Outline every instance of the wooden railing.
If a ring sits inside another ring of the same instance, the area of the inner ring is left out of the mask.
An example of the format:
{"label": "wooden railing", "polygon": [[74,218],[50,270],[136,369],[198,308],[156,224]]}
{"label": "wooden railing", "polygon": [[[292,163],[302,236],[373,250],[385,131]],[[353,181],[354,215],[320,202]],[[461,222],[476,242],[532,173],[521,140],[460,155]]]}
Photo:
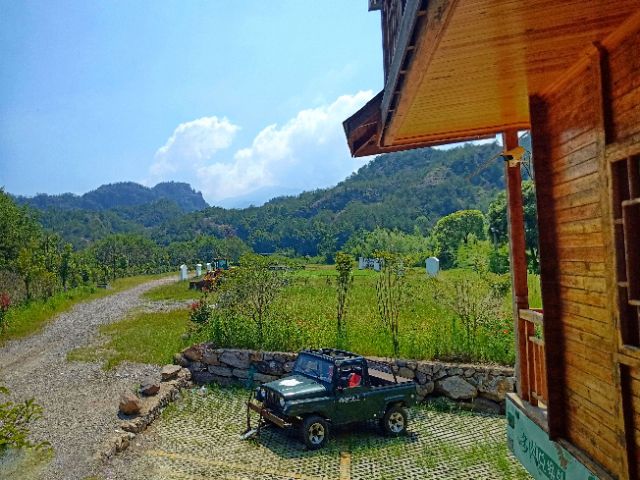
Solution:
{"label": "wooden railing", "polygon": [[381,4],[382,16],[383,61],[384,68],[385,82],[393,59],[398,41],[402,19],[405,10],[406,0],[382,0],[379,2],[373,2]]}
{"label": "wooden railing", "polygon": [[546,406],[548,397],[545,351],[545,344],[542,331],[543,323],[543,312],[539,309],[521,309],[519,313],[520,359],[522,398],[533,405]]}

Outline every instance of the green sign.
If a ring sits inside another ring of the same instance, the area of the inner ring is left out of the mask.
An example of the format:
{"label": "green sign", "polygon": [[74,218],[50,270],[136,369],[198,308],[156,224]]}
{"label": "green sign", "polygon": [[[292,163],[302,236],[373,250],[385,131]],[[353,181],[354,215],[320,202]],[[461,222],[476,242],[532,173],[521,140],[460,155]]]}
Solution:
{"label": "green sign", "polygon": [[507,398],[506,405],[507,423],[507,439],[510,450],[536,480],[597,480],[597,476],[590,471],[563,447],[557,443],[550,440],[546,432],[529,418],[512,402]]}

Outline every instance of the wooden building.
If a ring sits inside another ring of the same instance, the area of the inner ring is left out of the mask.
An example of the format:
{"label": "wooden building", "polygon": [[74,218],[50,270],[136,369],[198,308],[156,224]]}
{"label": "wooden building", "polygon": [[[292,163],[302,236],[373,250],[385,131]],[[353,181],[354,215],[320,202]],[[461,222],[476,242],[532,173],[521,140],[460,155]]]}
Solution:
{"label": "wooden building", "polygon": [[[517,340],[517,393],[507,400],[509,446],[535,478],[574,479],[605,478],[640,479],[640,0],[369,0],[369,10],[381,11],[385,89],[343,123],[352,155],[359,156],[493,136],[502,132],[507,152],[517,146],[518,130],[531,130],[539,221],[543,312],[528,309],[520,169],[517,151],[505,165],[509,210],[510,244]],[[540,324],[543,336],[534,332]]]}

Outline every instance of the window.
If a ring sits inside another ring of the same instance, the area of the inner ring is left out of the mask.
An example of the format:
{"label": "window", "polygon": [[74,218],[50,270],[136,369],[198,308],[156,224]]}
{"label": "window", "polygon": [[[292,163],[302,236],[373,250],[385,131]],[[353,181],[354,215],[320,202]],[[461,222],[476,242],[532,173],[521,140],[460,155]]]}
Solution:
{"label": "window", "polygon": [[618,290],[619,311],[620,317],[619,321],[623,343],[635,346],[640,346],[640,156],[633,156],[622,159],[611,164],[613,198],[614,234],[616,257],[616,270]]}

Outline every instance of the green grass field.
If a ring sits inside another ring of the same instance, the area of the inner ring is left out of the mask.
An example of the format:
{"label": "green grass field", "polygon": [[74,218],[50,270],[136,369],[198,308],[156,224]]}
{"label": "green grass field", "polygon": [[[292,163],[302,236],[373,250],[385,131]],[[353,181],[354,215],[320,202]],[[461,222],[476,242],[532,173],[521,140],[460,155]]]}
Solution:
{"label": "green grass field", "polygon": [[0,334],[0,344],[5,341],[24,337],[37,332],[45,326],[48,321],[58,314],[67,311],[78,303],[92,300],[120,292],[151,280],[167,276],[167,274],[159,275],[146,275],[124,278],[113,281],[108,289],[85,286],[72,289],[57,294],[43,301],[38,300],[32,302],[27,305],[11,308],[8,313],[8,327],[4,334]]}
{"label": "green grass field", "polygon": [[[425,359],[438,358],[442,359],[487,361],[510,364],[514,361],[513,329],[510,308],[510,295],[506,295],[504,301],[505,317],[479,330],[475,343],[470,350],[465,341],[462,328],[454,313],[438,301],[432,287],[422,269],[414,269],[407,273],[407,300],[400,316],[400,340],[401,356],[408,358]],[[336,272],[329,267],[303,271],[294,275],[292,285],[287,288],[274,307],[275,311],[294,321],[299,335],[290,334],[287,341],[292,350],[307,346],[331,346],[335,344],[336,289],[332,278]],[[393,354],[391,341],[380,320],[377,310],[375,283],[378,274],[370,270],[355,272],[347,313],[347,349],[368,355],[389,356]],[[477,276],[474,272],[455,270],[440,273],[443,280],[463,277],[473,279]],[[536,293],[537,276],[532,276],[531,280],[533,297]],[[534,297],[532,303],[540,301]]]}
{"label": "green grass field", "polygon": [[[428,280],[422,269],[412,269],[407,272],[407,289],[406,302],[400,314],[400,354],[404,358],[491,362],[510,365],[514,360],[514,342],[510,292],[505,294],[500,317],[479,328],[473,344],[468,344],[459,320],[453,311],[441,303],[434,291],[434,284]],[[103,327],[102,332],[110,338],[102,349],[92,352],[75,351],[70,355],[70,359],[103,359],[109,368],[124,360],[137,362],[162,363],[170,362],[174,353],[196,341],[213,340],[221,347],[256,348],[255,327],[250,319],[240,318],[213,321],[210,326],[196,333],[189,322],[188,309],[163,313],[139,313],[125,320]],[[336,346],[336,293],[335,282],[336,272],[333,266],[313,265],[290,274],[288,284],[273,306],[273,313],[265,330],[264,349],[296,351],[303,348]],[[375,284],[379,274],[370,270],[355,271],[349,299],[346,319],[347,329],[346,348],[362,354],[387,357],[393,354],[391,339],[378,316]],[[144,294],[146,298],[156,301],[180,301],[197,299],[200,293],[188,289],[188,282],[176,282],[155,288]],[[444,282],[464,279],[481,282],[481,277],[474,272],[465,270],[441,271],[440,280]],[[535,307],[541,306],[539,280],[537,275],[529,275],[530,304]],[[186,332],[192,335],[188,338],[182,338]]]}
{"label": "green grass field", "polygon": [[156,301],[176,301],[197,300],[201,294],[198,290],[192,290],[188,288],[188,281],[180,281],[160,286],[146,292],[143,297],[149,300]]}
{"label": "green grass field", "polygon": [[173,355],[195,341],[196,337],[186,339],[182,336],[190,330],[189,313],[187,309],[164,312],[137,312],[130,317],[118,322],[102,326],[99,332],[108,338],[105,343],[99,347],[92,346],[71,351],[66,358],[71,361],[102,361],[107,369],[112,368],[125,361],[154,364],[167,364],[173,362]]}

